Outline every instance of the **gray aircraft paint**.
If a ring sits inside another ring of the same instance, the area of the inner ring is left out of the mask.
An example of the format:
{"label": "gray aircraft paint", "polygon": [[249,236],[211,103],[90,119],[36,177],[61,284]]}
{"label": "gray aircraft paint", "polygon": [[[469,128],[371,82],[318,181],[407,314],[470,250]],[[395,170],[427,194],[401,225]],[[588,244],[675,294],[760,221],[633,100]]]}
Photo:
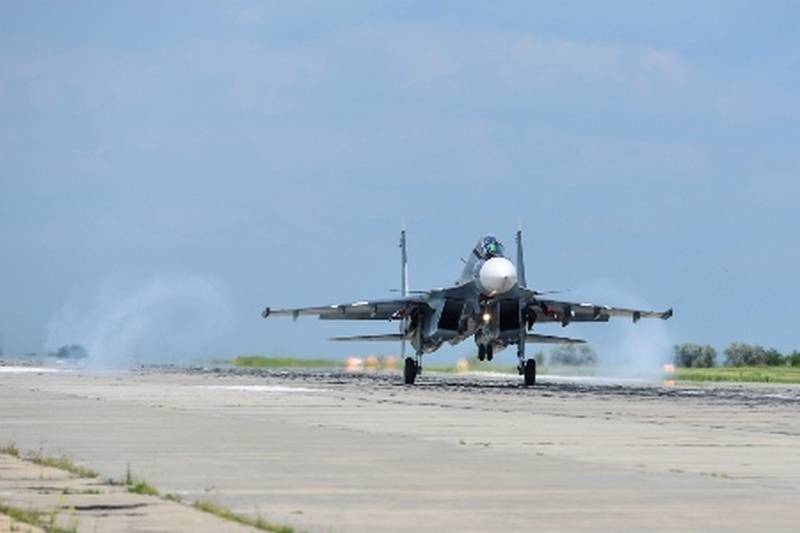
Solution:
{"label": "gray aircraft paint", "polygon": [[481,271],[490,260],[505,258],[505,251],[501,242],[489,235],[481,237],[466,259],[461,275],[452,287],[410,293],[408,287],[408,261],[405,229],[400,236],[401,258],[401,296],[395,299],[373,300],[316,307],[277,309],[265,308],[261,315],[265,318],[274,315],[290,315],[296,319],[302,315],[314,315],[323,320],[400,320],[400,332],[395,334],[359,335],[332,338],[341,341],[382,341],[393,340],[408,341],[414,348],[420,363],[423,354],[434,352],[445,343],[455,345],[472,336],[481,354],[487,353],[490,360],[493,353],[516,344],[521,374],[525,363],[525,345],[532,342],[549,343],[584,343],[579,339],[531,333],[537,323],[558,322],[564,327],[573,322],[606,322],[613,317],[627,317],[636,322],[642,318],[656,318],[667,319],[672,316],[672,309],[661,312],[620,308],[589,303],[567,302],[542,297],[543,293],[527,288],[525,273],[521,229],[516,232],[516,258],[515,283],[508,290],[493,294],[481,284]]}

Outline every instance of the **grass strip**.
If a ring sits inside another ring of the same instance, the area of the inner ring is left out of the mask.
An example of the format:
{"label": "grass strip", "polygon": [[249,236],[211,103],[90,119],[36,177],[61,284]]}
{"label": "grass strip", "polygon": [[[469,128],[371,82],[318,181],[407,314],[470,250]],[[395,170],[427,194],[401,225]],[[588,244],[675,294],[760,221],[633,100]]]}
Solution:
{"label": "grass strip", "polygon": [[281,357],[275,357],[257,356],[238,356],[230,362],[235,366],[245,368],[338,368],[344,366],[344,362],[340,361],[324,359],[308,359]]}
{"label": "grass strip", "polygon": [[[194,501],[192,505],[195,509],[212,514],[224,519],[229,520],[265,531],[283,533],[292,533],[293,529],[289,527],[277,525],[271,523],[259,516],[254,518],[248,516],[235,513],[228,509],[207,500]],[[127,464],[126,472],[124,483],[129,493],[158,497],[164,500],[182,504],[182,500],[179,495],[171,493],[161,495],[157,488],[145,481],[137,478],[133,475],[130,464]]]}
{"label": "grass strip", "polygon": [[[43,529],[48,533],[77,533],[77,525],[66,528],[61,528],[55,525],[56,511],[47,513],[30,508],[25,509],[0,502],[0,514],[4,514],[8,516],[13,520]],[[43,519],[46,515],[47,519]]]}
{"label": "grass strip", "polygon": [[129,493],[152,496],[159,496],[159,491],[151,484],[144,480],[135,478],[132,472],[130,462],[126,466],[126,473],[124,483]]}
{"label": "grass strip", "polygon": [[153,486],[147,482],[143,480],[137,480],[131,484],[127,485],[127,491],[130,493],[152,496],[159,496],[159,491]]}
{"label": "grass strip", "polygon": [[[279,533],[293,533],[293,528],[283,525],[277,525],[270,522],[260,516],[252,517],[234,512],[227,508],[206,500],[198,500],[191,505],[196,509],[212,514],[221,518],[252,527],[264,531]],[[8,505],[0,502],[0,512],[19,522],[42,528],[49,533],[73,533],[77,532],[76,526],[65,529],[55,526],[56,511],[47,513],[33,509],[25,509]],[[65,456],[48,456],[41,453],[32,453],[25,456],[25,459],[36,464],[61,469],[82,477],[97,477],[98,473],[87,468],[77,465]],[[124,483],[130,493],[156,497],[160,497],[159,491],[151,484],[143,480],[135,478],[128,464]],[[0,452],[19,457],[19,449],[12,443],[0,448]],[[99,494],[99,490],[91,489],[80,491],[65,489],[62,494]],[[177,494],[165,494],[162,499],[180,504],[182,499]]]}
{"label": "grass strip", "polygon": [[0,513],[4,514],[16,521],[39,527],[41,526],[40,516],[45,513],[32,509],[25,509],[8,505],[0,501]]}
{"label": "grass strip", "polygon": [[254,518],[234,512],[226,508],[207,500],[198,500],[192,504],[194,508],[212,514],[221,518],[266,531],[278,533],[293,533],[293,528],[286,526],[273,524],[259,516]]}
{"label": "grass strip", "polygon": [[800,383],[800,367],[776,366],[762,366],[758,367],[725,367],[703,368],[677,368],[674,376],[676,380],[689,381],[732,382],[756,382],[765,383],[796,384]]}
{"label": "grass strip", "polygon": [[76,464],[71,460],[65,456],[56,456],[46,455],[42,453],[31,453],[25,456],[25,459],[36,464],[43,466],[51,467],[67,471],[79,477],[86,478],[95,478],[99,476],[97,472],[87,467],[81,466]]}
{"label": "grass strip", "polygon": [[20,455],[19,449],[17,447],[14,443],[10,443],[0,448],[0,453],[10,455],[18,458]]}

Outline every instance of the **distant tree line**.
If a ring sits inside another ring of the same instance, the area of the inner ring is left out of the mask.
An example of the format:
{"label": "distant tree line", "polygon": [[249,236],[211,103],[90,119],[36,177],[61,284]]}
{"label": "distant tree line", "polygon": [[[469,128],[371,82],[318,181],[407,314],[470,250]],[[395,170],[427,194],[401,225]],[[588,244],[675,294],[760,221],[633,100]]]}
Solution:
{"label": "distant tree line", "polygon": [[[734,342],[724,349],[720,358],[714,346],[691,343],[684,343],[673,346],[674,363],[676,367],[691,368],[710,368],[722,365],[730,367],[757,366],[787,366],[800,367],[800,351],[784,354],[773,348],[766,348],[759,345]],[[593,366],[598,364],[598,355],[591,346],[584,344],[560,344],[555,346],[550,351],[546,360],[544,352],[539,352],[534,355],[538,362],[556,366]]]}
{"label": "distant tree line", "polygon": [[80,358],[84,358],[88,357],[88,353],[85,347],[79,344],[73,344],[69,345],[65,345],[59,348],[56,354],[57,357],[62,358],[69,358],[73,359]]}
{"label": "distant tree line", "polygon": [[[765,348],[759,345],[754,345],[738,342],[732,342],[723,352],[725,366],[735,367],[746,366],[795,366],[800,367],[800,352],[794,351],[789,354],[782,354],[774,348]],[[717,366],[717,351],[713,346],[690,343],[684,343],[673,346],[674,364],[679,367],[692,368],[709,368]]]}
{"label": "distant tree line", "polygon": [[549,359],[549,364],[556,366],[593,366],[597,364],[598,360],[598,356],[591,346],[584,344],[579,345],[573,344],[559,344],[550,350]]}

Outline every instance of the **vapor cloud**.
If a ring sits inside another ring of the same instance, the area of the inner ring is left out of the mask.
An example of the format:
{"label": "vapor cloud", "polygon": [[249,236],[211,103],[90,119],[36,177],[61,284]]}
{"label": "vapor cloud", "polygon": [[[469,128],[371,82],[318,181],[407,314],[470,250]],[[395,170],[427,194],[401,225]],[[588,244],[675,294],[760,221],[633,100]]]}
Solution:
{"label": "vapor cloud", "polygon": [[101,369],[125,368],[138,363],[169,363],[184,362],[193,357],[214,355],[209,353],[206,345],[220,335],[224,335],[231,322],[231,303],[223,287],[213,280],[197,276],[182,278],[154,279],[126,286],[110,285],[103,287],[89,300],[73,302],[61,309],[49,323],[46,350],[55,350],[64,344],[81,344],[88,350],[90,366]]}
{"label": "vapor cloud", "polygon": [[[598,373],[603,376],[628,378],[659,379],[663,377],[663,364],[672,361],[672,346],[677,342],[670,330],[671,322],[654,319],[644,319],[635,324],[621,319],[612,319],[609,323],[595,325],[608,330],[601,338],[600,342],[591,342],[598,354]],[[663,310],[662,308],[655,309],[650,303],[624,290],[605,282],[600,282],[588,289],[579,291],[581,295],[590,296],[592,301],[633,308]],[[592,324],[585,324],[582,337],[591,340],[594,335],[588,329]]]}

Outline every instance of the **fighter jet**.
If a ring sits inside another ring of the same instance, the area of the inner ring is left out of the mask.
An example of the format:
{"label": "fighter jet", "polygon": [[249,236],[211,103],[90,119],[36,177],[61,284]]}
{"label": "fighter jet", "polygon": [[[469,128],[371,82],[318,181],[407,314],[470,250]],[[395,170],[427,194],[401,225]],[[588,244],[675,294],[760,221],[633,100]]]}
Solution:
{"label": "fighter jet", "polygon": [[504,246],[492,235],[481,237],[466,259],[462,274],[453,286],[425,291],[410,291],[408,283],[408,259],[405,228],[400,233],[401,265],[401,284],[399,297],[314,307],[279,309],[265,308],[261,314],[265,318],[275,315],[291,315],[295,320],[302,315],[312,315],[324,320],[375,320],[399,322],[399,332],[374,335],[360,335],[331,338],[336,341],[401,341],[401,354],[405,357],[406,340],[411,343],[417,356],[404,358],[404,378],[405,384],[413,384],[422,371],[422,354],[434,352],[446,342],[455,345],[471,337],[477,345],[478,359],[491,361],[495,353],[510,345],[516,345],[518,362],[517,369],[527,387],[536,383],[536,360],[525,356],[526,343],[586,343],[579,339],[532,333],[535,324],[559,323],[564,327],[575,322],[606,322],[613,317],[628,317],[635,323],[642,318],[669,319],[673,314],[672,308],[661,312],[613,307],[588,303],[569,302],[548,298],[548,294],[527,288],[521,229],[516,232],[516,265],[506,257]]}

